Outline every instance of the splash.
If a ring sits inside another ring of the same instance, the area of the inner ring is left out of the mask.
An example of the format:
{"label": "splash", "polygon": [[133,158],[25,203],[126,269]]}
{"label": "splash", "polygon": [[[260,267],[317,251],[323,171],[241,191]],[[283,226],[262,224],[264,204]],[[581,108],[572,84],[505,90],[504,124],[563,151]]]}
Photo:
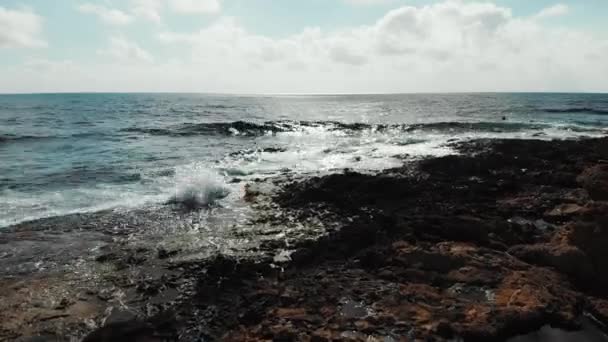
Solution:
{"label": "splash", "polygon": [[176,171],[175,182],[175,193],[168,202],[172,204],[179,204],[189,209],[194,209],[207,207],[228,196],[230,192],[221,177],[214,173],[200,166],[194,166],[181,168]]}

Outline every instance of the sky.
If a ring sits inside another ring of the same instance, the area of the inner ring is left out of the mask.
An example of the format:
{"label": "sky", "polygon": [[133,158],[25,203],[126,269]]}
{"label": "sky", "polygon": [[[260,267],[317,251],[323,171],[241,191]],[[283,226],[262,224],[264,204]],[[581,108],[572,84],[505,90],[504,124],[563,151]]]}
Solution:
{"label": "sky", "polygon": [[84,0],[0,0],[0,93],[77,92],[148,92],[261,93],[385,93],[526,91],[543,92],[608,92],[608,0],[507,0],[495,1],[473,0]]}

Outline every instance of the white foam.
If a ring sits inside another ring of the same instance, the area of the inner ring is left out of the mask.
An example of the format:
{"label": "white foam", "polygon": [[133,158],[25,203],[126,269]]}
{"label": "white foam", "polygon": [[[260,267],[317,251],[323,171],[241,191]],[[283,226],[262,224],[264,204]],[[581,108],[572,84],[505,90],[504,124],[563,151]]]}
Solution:
{"label": "white foam", "polygon": [[251,151],[250,153],[235,155],[225,158],[220,163],[225,170],[240,170],[244,180],[275,175],[287,169],[295,173],[306,173],[325,172],[346,169],[372,171],[376,171],[399,166],[403,163],[401,156],[408,155],[412,157],[427,156],[439,156],[454,153],[453,149],[446,146],[445,142],[449,139],[447,135],[429,136],[425,133],[416,134],[398,129],[393,129],[380,131],[373,128],[360,131],[337,130],[331,125],[324,126],[301,126],[292,131],[279,133],[271,137],[260,137],[256,140],[259,146],[279,146],[284,147],[288,150],[276,152]]}
{"label": "white foam", "polygon": [[167,195],[152,189],[144,191],[133,186],[120,186],[100,185],[94,188],[81,188],[50,192],[33,195],[30,193],[8,190],[3,191],[0,195],[0,211],[4,213],[0,219],[0,227],[3,227],[24,222],[50,217],[82,213],[94,212],[117,208],[138,208],[150,203],[159,203],[166,199]]}
{"label": "white foam", "polygon": [[[0,227],[3,227],[28,221],[51,217],[121,208],[129,209],[165,203],[169,200],[198,207],[206,206],[228,196],[232,191],[220,176],[206,167],[202,163],[176,167],[175,176],[170,176],[155,178],[143,183],[137,183],[117,185],[98,184],[94,187],[86,187],[36,194],[11,190],[5,190],[0,193],[0,212],[4,213],[0,218]],[[235,198],[240,196],[239,191],[234,191]]]}
{"label": "white foam", "polygon": [[[563,125],[546,123],[539,129],[510,132],[418,130],[408,132],[398,128],[382,130],[372,128],[360,131],[338,130],[333,125],[298,126],[295,130],[262,136],[255,138],[254,144],[259,147],[243,146],[245,152],[227,156],[216,163],[212,160],[199,160],[187,165],[175,166],[175,174],[158,177],[154,170],[148,170],[149,176],[142,174],[143,181],[129,184],[113,185],[98,184],[89,188],[80,188],[35,194],[6,190],[0,194],[0,227],[24,221],[81,212],[90,212],[121,207],[130,208],[165,202],[170,199],[199,207],[221,201],[222,206],[229,208],[242,198],[242,184],[227,184],[225,180],[235,176],[246,182],[279,174],[286,171],[303,174],[332,172],[348,168],[357,171],[377,171],[402,165],[404,156],[415,158],[430,156],[442,156],[457,153],[448,143],[481,138],[532,139],[550,140],[605,135],[607,130],[585,130],[584,126],[569,129],[571,123]],[[283,147],[286,149],[264,152],[263,147]]]}
{"label": "white foam", "polygon": [[181,167],[176,170],[175,181],[175,192],[171,199],[174,202],[184,204],[191,207],[201,207],[210,205],[221,199],[225,198],[231,192],[226,186],[223,179],[215,173],[200,165],[195,164],[188,167]]}

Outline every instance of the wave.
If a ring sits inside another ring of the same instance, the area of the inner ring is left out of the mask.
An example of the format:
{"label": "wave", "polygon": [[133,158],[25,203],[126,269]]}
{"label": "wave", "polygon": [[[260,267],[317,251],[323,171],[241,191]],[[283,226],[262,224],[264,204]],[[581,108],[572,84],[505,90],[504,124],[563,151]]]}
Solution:
{"label": "wave", "polygon": [[0,143],[10,143],[36,141],[48,140],[59,139],[66,139],[75,138],[79,139],[88,138],[98,138],[106,136],[106,134],[97,132],[84,132],[80,133],[76,133],[71,135],[40,136],[32,135],[20,135],[8,134],[4,135],[0,134]]}
{"label": "wave", "polygon": [[254,137],[289,132],[297,132],[312,128],[318,128],[330,131],[342,131],[346,133],[353,133],[365,131],[374,131],[381,132],[391,130],[397,130],[406,132],[423,131],[473,131],[496,132],[513,132],[525,130],[536,130],[551,127],[547,124],[512,122],[474,122],[470,123],[456,122],[441,122],[414,124],[380,124],[358,123],[348,123],[333,121],[269,121],[262,123],[257,123],[242,121],[231,122],[186,124],[170,128],[145,128],[133,127],[120,130],[129,133],[139,133],[152,135],[173,136],[187,136],[206,135],[211,136],[215,135],[228,136]]}
{"label": "wave", "polygon": [[137,183],[142,181],[142,177],[141,173],[127,170],[123,170],[109,166],[95,166],[84,165],[60,170],[53,172],[47,172],[36,177],[31,177],[26,180],[17,181],[8,179],[4,182],[0,182],[0,190],[4,189],[17,190],[25,190],[34,191],[41,188],[54,189],[63,189],[73,187],[81,187],[89,185],[104,184],[120,185]]}
{"label": "wave", "polygon": [[[480,122],[437,122],[413,124],[373,124],[357,122],[349,123],[334,121],[269,121],[261,123],[242,121],[186,124],[165,128],[131,127],[120,129],[119,132],[126,133],[134,133],[158,136],[184,137],[193,136],[222,136],[245,137],[256,137],[291,132],[301,132],[310,129],[319,129],[331,132],[343,132],[347,134],[356,134],[360,132],[404,132],[408,133],[419,132],[488,132],[505,133],[529,130],[540,130],[552,127],[548,124],[529,122],[492,122],[488,121]],[[85,132],[67,136],[37,136],[29,135],[19,136],[11,134],[0,135],[0,143],[4,143],[50,139],[79,138],[104,137],[107,133],[91,132]]]}
{"label": "wave", "polygon": [[184,124],[178,127],[166,128],[144,128],[134,127],[122,129],[121,132],[134,133],[140,133],[152,135],[181,136],[206,135],[213,135],[236,136],[251,137],[277,134],[277,133],[298,131],[307,128],[319,127],[334,131],[339,130],[344,130],[359,131],[372,128],[373,125],[361,123],[344,123],[329,121],[269,121],[262,123],[258,123],[242,121],[236,121],[232,122],[205,123],[195,124]]}
{"label": "wave", "polygon": [[242,121],[234,121],[236,122],[215,123],[185,124],[180,126],[167,129],[161,128],[141,128],[135,127],[123,129],[120,132],[135,133],[142,133],[152,135],[181,136],[206,135],[244,136],[258,136],[288,131],[290,127],[286,127],[278,122],[274,123],[271,122],[260,124]]}
{"label": "wave", "polygon": [[173,194],[167,203],[180,205],[191,210],[199,208],[207,207],[228,196],[230,192],[222,179],[217,175],[206,170],[195,168],[184,170],[178,170],[175,179],[175,194]]}
{"label": "wave", "polygon": [[142,128],[133,127],[129,128],[121,129],[120,132],[131,133],[142,133],[152,135],[171,135],[172,131],[167,129],[147,128]]}
{"label": "wave", "polygon": [[449,132],[460,131],[500,132],[514,132],[528,130],[536,130],[548,128],[550,125],[538,123],[508,122],[437,122],[414,124],[381,124],[351,123],[329,122],[315,122],[311,124],[316,125],[321,124],[331,130],[353,131],[353,132],[370,130],[379,132],[390,131],[416,132],[423,131],[445,131]]}
{"label": "wave", "polygon": [[527,130],[541,130],[550,127],[550,125],[537,123],[507,122],[474,122],[470,123],[460,122],[438,122],[434,123],[419,124],[408,126],[405,130],[409,132],[418,131],[470,131],[493,132],[515,132]]}
{"label": "wave", "polygon": [[178,133],[187,135],[192,134],[212,135],[213,134],[241,136],[256,136],[274,134],[291,130],[289,126],[285,125],[280,122],[267,122],[262,124],[258,124],[250,122],[239,121],[228,123],[205,123],[201,124],[185,125],[178,130]]}
{"label": "wave", "polygon": [[208,104],[204,106],[204,108],[211,109],[233,109],[238,107],[236,106],[230,105],[216,104]]}
{"label": "wave", "polygon": [[586,107],[576,107],[554,108],[543,108],[542,111],[548,113],[552,113],[561,114],[559,113],[567,114],[584,113],[591,114],[604,115],[608,114],[608,109],[600,108]]}
{"label": "wave", "polygon": [[7,134],[9,135],[0,135],[0,143],[6,143],[24,141],[44,140],[56,138],[52,136],[37,136],[27,135],[19,136],[11,134]]}

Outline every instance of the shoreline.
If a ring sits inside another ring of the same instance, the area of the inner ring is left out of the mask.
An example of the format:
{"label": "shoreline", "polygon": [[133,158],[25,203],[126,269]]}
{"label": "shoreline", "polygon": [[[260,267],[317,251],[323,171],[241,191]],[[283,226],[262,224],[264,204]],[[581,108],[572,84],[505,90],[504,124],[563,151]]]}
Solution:
{"label": "shoreline", "polygon": [[[133,231],[83,229],[77,214],[71,228],[47,237],[48,229],[37,231],[36,224],[70,228],[59,218],[36,221],[0,233],[0,244],[49,242],[48,251],[65,236],[100,243],[84,246],[82,252],[91,253],[80,265],[91,277],[72,276],[73,269],[36,276],[32,270],[1,278],[0,339],[15,339],[46,334],[47,339],[88,336],[85,341],[225,340],[230,341],[287,340],[299,341],[436,339],[503,340],[551,325],[570,330],[580,329],[586,315],[593,317],[598,325],[608,323],[608,278],[602,272],[608,233],[608,137],[559,141],[521,140],[476,140],[459,144],[460,155],[424,159],[373,175],[350,172],[301,180],[275,179],[269,191],[260,183],[249,188],[245,198],[267,212],[257,220],[274,229],[272,235],[280,236],[282,227],[299,222],[320,222],[325,230],[310,235],[299,231],[292,236],[264,239],[250,251],[258,257],[216,256],[206,259],[179,260],[181,251],[128,244]],[[54,303],[31,299],[49,290],[65,294]],[[113,217],[91,213],[92,222]],[[135,218],[132,224],[136,229],[142,223]],[[109,222],[109,228],[121,221]]]}

